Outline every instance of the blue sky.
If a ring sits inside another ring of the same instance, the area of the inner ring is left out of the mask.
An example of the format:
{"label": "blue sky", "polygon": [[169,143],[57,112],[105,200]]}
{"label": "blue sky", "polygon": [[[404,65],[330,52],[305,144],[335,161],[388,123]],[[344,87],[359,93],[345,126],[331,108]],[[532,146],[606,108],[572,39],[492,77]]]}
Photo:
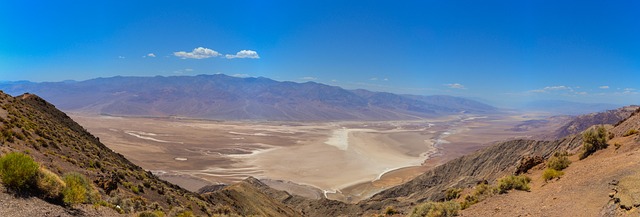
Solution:
{"label": "blue sky", "polygon": [[129,76],[166,76],[222,73],[239,76],[262,76],[274,79],[302,82],[313,81],[352,89],[359,88],[381,91],[427,95],[438,94],[483,98],[497,104],[543,99],[559,99],[583,102],[601,102],[623,104],[640,104],[640,1],[632,1],[338,1],[27,1],[0,1],[0,80],[60,81],[70,79],[79,80],[120,75]]}

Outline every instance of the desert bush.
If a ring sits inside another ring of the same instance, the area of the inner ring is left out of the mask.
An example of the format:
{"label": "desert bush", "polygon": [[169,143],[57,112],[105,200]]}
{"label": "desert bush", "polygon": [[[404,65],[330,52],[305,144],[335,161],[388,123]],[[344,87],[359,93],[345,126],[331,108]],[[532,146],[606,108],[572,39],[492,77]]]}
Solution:
{"label": "desert bush", "polygon": [[545,169],[542,176],[545,181],[548,181],[556,178],[560,178],[563,174],[564,176],[564,172],[556,170],[557,169],[550,168],[546,168],[548,169]]}
{"label": "desert bush", "polygon": [[481,183],[477,185],[476,185],[473,193],[469,195],[466,195],[464,199],[460,204],[461,205],[461,209],[465,209],[493,195],[498,192],[496,188],[491,186],[486,183]]}
{"label": "desert bush", "polygon": [[40,167],[37,173],[36,178],[36,185],[41,192],[44,197],[51,199],[59,198],[62,192],[65,187],[65,184],[61,178],[56,174],[43,167]]}
{"label": "desert bush", "polygon": [[2,181],[7,187],[12,189],[19,190],[27,189],[33,184],[34,178],[38,170],[39,166],[31,157],[25,154],[17,152],[11,152],[0,158],[0,177]]}
{"label": "desert bush", "polygon": [[630,129],[630,130],[626,132],[623,136],[625,137],[633,135],[638,134],[640,133],[638,130],[634,129]]}
{"label": "desert bush", "polygon": [[181,211],[183,212],[179,212],[176,216],[177,217],[192,217],[195,215],[190,211]]}
{"label": "desert bush", "polygon": [[598,150],[603,149],[607,147],[608,132],[604,126],[600,125],[595,128],[590,129],[583,134],[583,151],[579,157],[581,160],[584,159]]}
{"label": "desert bush", "polygon": [[528,191],[530,190],[529,183],[532,179],[527,176],[523,175],[513,176],[515,175],[510,175],[500,179],[498,182],[498,189],[500,194],[507,193],[507,191],[512,189],[519,190]]}
{"label": "desert bush", "polygon": [[615,146],[615,150],[619,150],[617,149],[621,148],[622,144],[618,143],[615,143],[614,146]]}
{"label": "desert bush", "polygon": [[388,206],[383,213],[385,213],[383,214],[389,216],[393,215],[401,213],[400,212],[396,210],[396,209],[391,206]]}
{"label": "desert bush", "polygon": [[415,207],[409,216],[414,217],[443,217],[456,216],[461,208],[460,204],[452,201],[447,201],[445,202],[429,202],[423,203]]}
{"label": "desert bush", "polygon": [[62,192],[63,198],[64,203],[71,205],[76,204],[88,202],[90,190],[90,185],[87,179],[82,175],[78,173],[72,172],[64,175],[63,179],[66,185]]}
{"label": "desert bush", "polygon": [[163,212],[161,211],[157,211],[149,212],[151,211],[146,211],[141,213],[137,216],[140,217],[163,217],[165,216]]}
{"label": "desert bush", "polygon": [[553,156],[548,159],[547,164],[547,168],[550,168],[555,170],[560,171],[568,167],[571,163],[571,161],[567,158],[568,154],[565,150],[564,152],[555,152]]}
{"label": "desert bush", "polygon": [[453,200],[459,198],[462,191],[462,189],[460,188],[448,188],[445,192],[445,200]]}

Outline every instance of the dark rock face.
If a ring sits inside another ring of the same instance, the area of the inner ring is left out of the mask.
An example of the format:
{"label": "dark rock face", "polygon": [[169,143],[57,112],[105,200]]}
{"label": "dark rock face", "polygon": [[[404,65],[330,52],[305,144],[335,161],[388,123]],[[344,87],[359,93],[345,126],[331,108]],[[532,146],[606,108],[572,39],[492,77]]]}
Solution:
{"label": "dark rock face", "polygon": [[518,175],[524,173],[525,173],[530,169],[544,162],[543,158],[539,156],[530,156],[526,155],[528,156],[524,156],[517,162],[516,167],[514,174]]}

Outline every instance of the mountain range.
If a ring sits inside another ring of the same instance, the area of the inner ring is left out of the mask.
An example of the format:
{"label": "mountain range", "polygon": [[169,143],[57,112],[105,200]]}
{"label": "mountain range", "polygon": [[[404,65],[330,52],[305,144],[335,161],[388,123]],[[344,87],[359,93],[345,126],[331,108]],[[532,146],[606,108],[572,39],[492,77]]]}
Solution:
{"label": "mountain range", "polygon": [[0,88],[10,95],[18,95],[24,93],[34,93],[48,100],[61,109],[67,111],[123,116],[172,116],[194,118],[229,120],[300,120],[304,121],[345,120],[402,120],[426,118],[458,113],[496,113],[498,109],[489,105],[468,99],[443,95],[427,96],[405,95],[364,90],[348,90],[338,87],[313,82],[299,83],[285,81],[281,82],[262,77],[241,78],[219,74],[213,75],[157,77],[121,77],[100,78],[81,81],[44,82],[39,83],[26,81],[0,83]]}

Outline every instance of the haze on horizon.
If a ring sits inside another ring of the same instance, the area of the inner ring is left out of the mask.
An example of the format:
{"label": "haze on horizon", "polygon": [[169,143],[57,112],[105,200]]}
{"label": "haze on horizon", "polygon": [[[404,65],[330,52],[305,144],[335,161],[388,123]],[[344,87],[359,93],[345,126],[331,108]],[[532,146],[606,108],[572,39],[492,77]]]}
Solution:
{"label": "haze on horizon", "polygon": [[401,3],[392,1],[328,1],[314,2],[282,1],[184,2],[162,1],[112,1],[99,3],[68,1],[48,2],[0,1],[0,81],[30,80],[41,81],[83,80],[100,77],[125,76],[167,76],[223,73],[240,77],[265,77],[277,80],[302,82],[311,81],[347,88],[424,95],[442,94],[484,99],[499,105],[542,99],[623,104],[640,104],[640,24],[637,20],[640,3],[633,1],[605,2],[591,1],[571,2],[531,1],[410,1]]}

